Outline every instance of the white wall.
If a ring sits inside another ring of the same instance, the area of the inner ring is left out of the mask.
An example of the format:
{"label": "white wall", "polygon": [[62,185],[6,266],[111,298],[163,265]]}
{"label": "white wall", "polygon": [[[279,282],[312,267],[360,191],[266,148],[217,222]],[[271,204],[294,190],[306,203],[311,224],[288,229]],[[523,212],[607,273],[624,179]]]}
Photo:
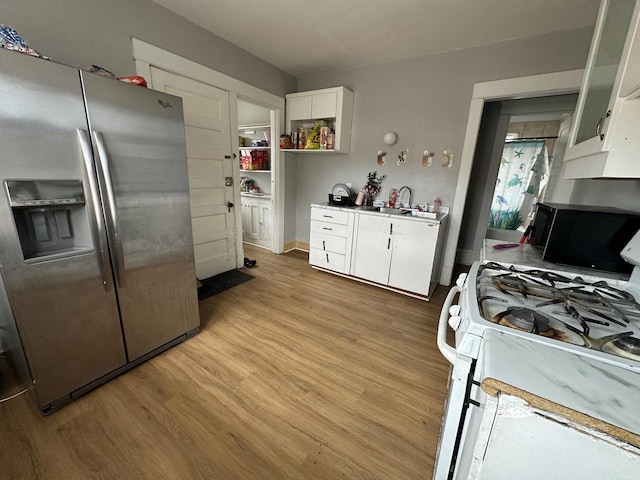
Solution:
{"label": "white wall", "polygon": [[134,37],[277,95],[282,95],[296,89],[296,79],[275,67],[217,36],[205,30],[149,0],[1,0],[0,5],[0,23],[12,26],[34,49],[58,62],[81,67],[97,64],[111,71],[118,76],[136,74],[132,54],[131,38]]}
{"label": "white wall", "polygon": [[[445,205],[452,205],[473,85],[478,82],[584,68],[593,28],[583,28],[536,37],[508,41],[493,45],[449,52],[417,59],[331,72],[299,79],[299,91],[343,85],[354,91],[354,113],[351,153],[347,155],[322,156],[288,155],[297,164],[296,236],[299,241],[309,241],[309,204],[326,201],[326,196],[333,184],[351,182],[356,188],[363,185],[367,172],[375,170],[387,175],[380,197],[386,198],[390,189],[408,185],[413,189],[415,200],[431,202],[438,195]],[[446,147],[454,152],[454,165],[451,169],[439,167],[442,152]],[[429,168],[420,167],[420,158],[424,149],[436,151],[434,165]],[[399,139],[398,144],[387,148],[382,141],[383,134],[390,130],[397,131]],[[404,148],[409,148],[409,160],[405,166],[398,167],[393,159]],[[381,167],[376,164],[376,153],[382,149],[389,153],[387,164]]]}

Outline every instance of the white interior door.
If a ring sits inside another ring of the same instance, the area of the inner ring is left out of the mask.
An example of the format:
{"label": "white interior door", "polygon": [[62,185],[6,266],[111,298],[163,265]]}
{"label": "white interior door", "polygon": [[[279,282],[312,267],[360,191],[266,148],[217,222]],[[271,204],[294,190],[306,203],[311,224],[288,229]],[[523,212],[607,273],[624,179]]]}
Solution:
{"label": "white interior door", "polygon": [[194,80],[151,67],[151,81],[154,89],[182,97],[183,102],[188,163],[196,272],[198,278],[203,279],[235,268],[237,247],[235,213],[228,205],[233,202],[234,195],[233,186],[225,186],[225,177],[233,177],[235,162],[231,157],[231,138],[229,100],[228,92]]}

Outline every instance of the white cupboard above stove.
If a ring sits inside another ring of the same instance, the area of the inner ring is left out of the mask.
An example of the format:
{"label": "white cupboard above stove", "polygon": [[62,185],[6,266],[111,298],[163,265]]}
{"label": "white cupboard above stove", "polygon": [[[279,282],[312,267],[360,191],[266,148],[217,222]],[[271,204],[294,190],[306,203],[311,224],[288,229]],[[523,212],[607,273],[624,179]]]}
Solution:
{"label": "white cupboard above stove", "polygon": [[602,0],[576,110],[576,114],[565,159],[565,178],[640,178],[640,162],[636,159],[640,149],[640,97],[640,33],[638,29],[640,18],[640,0]]}

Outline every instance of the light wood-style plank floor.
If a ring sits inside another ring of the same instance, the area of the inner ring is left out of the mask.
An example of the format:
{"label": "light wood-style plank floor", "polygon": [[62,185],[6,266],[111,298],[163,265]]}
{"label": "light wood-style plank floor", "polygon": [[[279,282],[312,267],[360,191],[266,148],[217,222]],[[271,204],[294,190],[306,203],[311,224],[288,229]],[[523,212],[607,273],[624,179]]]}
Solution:
{"label": "light wood-style plank floor", "polygon": [[277,255],[246,245],[246,256],[258,259],[258,266],[248,271],[256,278],[200,303],[202,333],[117,378],[48,417],[41,417],[27,395],[0,405],[0,478],[5,479],[295,479],[431,479],[449,368],[435,346],[437,319],[447,288],[439,286],[431,303],[414,299],[312,269],[303,251]]}

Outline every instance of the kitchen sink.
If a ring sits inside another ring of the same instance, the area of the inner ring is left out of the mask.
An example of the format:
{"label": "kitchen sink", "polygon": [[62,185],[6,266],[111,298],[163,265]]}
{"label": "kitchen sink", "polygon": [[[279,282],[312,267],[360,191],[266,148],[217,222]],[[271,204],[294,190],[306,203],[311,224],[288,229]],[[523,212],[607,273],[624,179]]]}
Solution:
{"label": "kitchen sink", "polygon": [[354,206],[356,205],[348,207],[355,210],[368,211],[380,211],[380,207],[368,206],[363,205],[359,206]]}
{"label": "kitchen sink", "polygon": [[382,213],[400,215],[406,214],[407,210],[405,209],[396,208],[388,207],[380,207],[379,209],[380,213]]}

